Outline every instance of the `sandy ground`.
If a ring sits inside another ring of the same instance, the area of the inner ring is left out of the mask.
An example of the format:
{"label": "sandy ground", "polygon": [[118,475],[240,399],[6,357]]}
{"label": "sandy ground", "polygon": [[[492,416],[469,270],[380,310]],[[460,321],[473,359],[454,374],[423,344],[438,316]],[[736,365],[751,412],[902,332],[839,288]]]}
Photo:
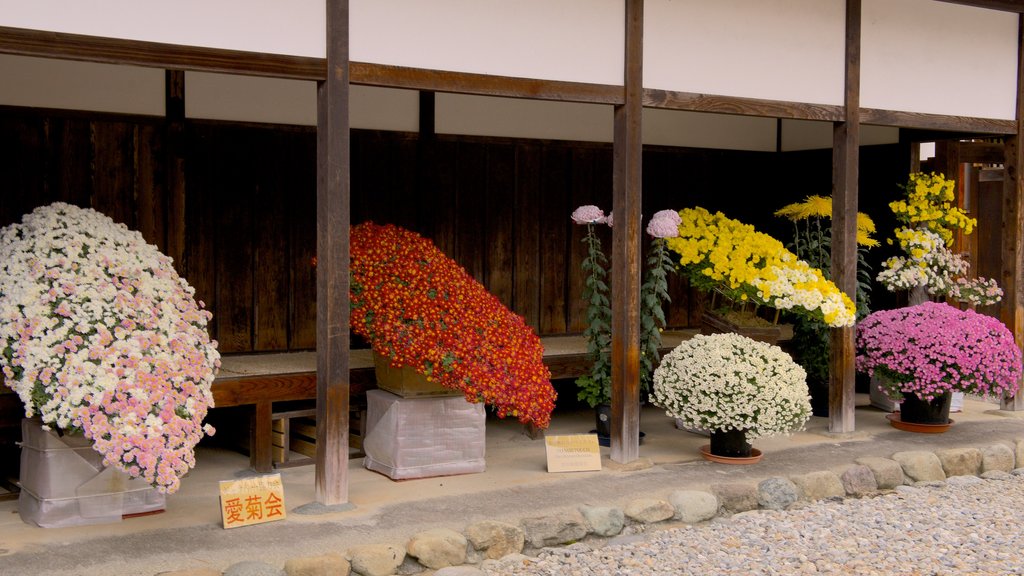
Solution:
{"label": "sandy ground", "polygon": [[[608,460],[608,448],[602,448],[605,466],[599,472],[547,473],[544,440],[531,440],[517,423],[487,419],[487,470],[483,473],[396,482],[364,468],[362,458],[349,461],[349,510],[310,515],[297,514],[294,508],[314,502],[314,471],[312,465],[281,470],[288,513],[286,521],[226,530],[221,527],[217,482],[248,476],[246,456],[216,448],[199,448],[197,468],[184,480],[182,490],[167,498],[166,512],[111,524],[44,530],[21,521],[16,501],[0,502],[0,575],[143,575],[184,568],[212,568],[221,570],[240,560],[260,560],[280,567],[291,557],[343,551],[354,544],[389,543],[403,546],[415,532],[439,526],[460,530],[472,522],[488,519],[511,521],[587,504],[621,506],[638,497],[665,497],[675,489],[702,489],[721,482],[750,482],[824,469],[843,470],[861,456],[888,456],[900,450],[933,450],[949,447],[975,447],[1024,439],[1024,422],[1014,414],[995,414],[997,406],[968,398],[963,412],[952,415],[956,423],[946,434],[914,434],[893,429],[882,412],[867,405],[867,396],[858,396],[857,432],[839,436],[827,433],[827,418],[812,418],[805,433],[758,440],[754,443],[766,456],[755,466],[729,466],[702,461],[697,450],[708,438],[674,428],[674,422],[653,406],[644,410],[641,428],[646,434],[639,453],[652,467],[628,472]],[[557,414],[548,434],[585,433],[593,427],[591,411]]]}

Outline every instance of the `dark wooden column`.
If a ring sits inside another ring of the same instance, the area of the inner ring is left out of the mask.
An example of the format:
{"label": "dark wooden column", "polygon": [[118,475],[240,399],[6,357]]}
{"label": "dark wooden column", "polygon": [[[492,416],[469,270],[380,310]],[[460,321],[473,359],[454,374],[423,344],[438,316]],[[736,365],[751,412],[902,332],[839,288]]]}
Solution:
{"label": "dark wooden column", "polygon": [[[1018,67],[1016,125],[1017,133],[1005,139],[1005,165],[1002,226],[1003,230],[1002,267],[1001,282],[1004,293],[1000,306],[1001,319],[1013,333],[1018,346],[1024,348],[1024,295],[1021,290],[1024,285],[1024,264],[1021,260],[1024,249],[1024,183],[1024,175],[1020,174],[1024,166],[1024,147],[1021,142],[1024,137],[1024,13],[1019,17],[1018,30]],[[1015,397],[1002,399],[1002,410],[1024,410],[1024,392],[1019,392]]]}
{"label": "dark wooden column", "polygon": [[[845,120],[834,124],[833,163],[833,203],[831,269],[833,282],[853,300],[855,296],[857,263],[856,250],[856,218],[858,203],[860,98],[860,72],[861,0],[846,0]],[[854,432],[855,385],[854,346],[855,328],[831,329],[830,383],[829,388],[829,431],[836,433]]]}
{"label": "dark wooden column", "polygon": [[350,171],[348,47],[349,39],[349,0],[326,0],[327,79],[318,83],[317,176],[317,407],[315,491],[315,502],[326,505],[345,504],[348,500],[349,360],[349,289]]}
{"label": "dark wooden column", "polygon": [[167,236],[167,253],[173,260],[179,272],[183,271],[185,247],[185,126],[185,72],[181,70],[165,70],[165,108],[166,160],[167,220],[166,224]]}
{"label": "dark wooden column", "polygon": [[626,0],[625,21],[625,103],[614,108],[613,176],[613,225],[611,286],[612,290],[612,410],[610,456],[615,462],[626,463],[639,457],[639,304],[642,224],[641,219],[641,197],[643,0]]}

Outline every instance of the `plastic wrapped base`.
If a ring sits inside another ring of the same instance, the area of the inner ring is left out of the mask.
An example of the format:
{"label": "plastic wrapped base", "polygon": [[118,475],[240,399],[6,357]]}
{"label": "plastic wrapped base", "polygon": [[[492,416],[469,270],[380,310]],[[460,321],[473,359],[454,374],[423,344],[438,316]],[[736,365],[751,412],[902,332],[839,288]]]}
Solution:
{"label": "plastic wrapped base", "polygon": [[471,404],[462,397],[405,398],[380,390],[367,391],[367,431],[363,446],[366,456],[364,462],[365,467],[397,480],[483,472],[485,468],[485,413],[483,404]]}
{"label": "plastic wrapped base", "polygon": [[165,496],[141,479],[131,479],[123,472],[102,466],[102,457],[92,449],[90,440],[79,437],[59,436],[53,431],[43,430],[38,420],[24,419],[22,423],[22,441],[19,512],[23,521],[42,527],[64,527],[117,522],[125,515],[154,512],[165,509]]}

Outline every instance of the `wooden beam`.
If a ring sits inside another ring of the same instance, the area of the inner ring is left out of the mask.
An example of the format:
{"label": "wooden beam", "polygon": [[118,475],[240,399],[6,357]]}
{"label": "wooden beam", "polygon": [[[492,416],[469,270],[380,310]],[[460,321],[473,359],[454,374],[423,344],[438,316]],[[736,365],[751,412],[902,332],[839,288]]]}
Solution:
{"label": "wooden beam", "polygon": [[1019,0],[937,0],[943,2],[963,5],[996,10],[1020,13],[1024,12],[1024,3]]}
{"label": "wooden beam", "polygon": [[989,164],[999,164],[1004,163],[1005,157],[1005,148],[1004,144],[993,142],[958,142],[958,150],[957,152],[960,162],[972,164],[976,163]]}
{"label": "wooden beam", "polygon": [[118,64],[128,64],[165,69],[191,70],[306,80],[323,80],[327,64],[324,59],[180,45],[4,27],[0,27],[0,53],[28,56]]}
{"label": "wooden beam", "polygon": [[1016,122],[1012,120],[1007,120],[932,114],[865,108],[861,108],[860,113],[860,119],[863,124],[887,126],[979,134],[1014,134],[1016,129]]}
{"label": "wooden beam", "polygon": [[624,88],[619,86],[523,78],[415,68],[358,62],[350,62],[351,84],[442,92],[587,103],[620,104],[624,103]]}
{"label": "wooden beam", "polygon": [[640,334],[639,297],[641,273],[641,239],[643,231],[641,219],[642,93],[643,0],[626,0],[625,23],[625,103],[614,108],[613,173],[613,212],[614,216],[611,283],[612,293],[612,413],[610,447],[610,459],[623,464],[639,458],[639,374]]}
{"label": "wooden beam", "polygon": [[[860,82],[861,0],[846,0],[845,101],[845,120],[834,124],[831,270],[832,279],[841,290],[854,299],[857,285],[856,218],[858,207],[859,166]],[[829,399],[829,431],[835,433],[849,433],[854,431],[855,385],[855,328],[831,329],[830,339],[831,345]]]}
{"label": "wooden beam", "polygon": [[836,105],[812,104],[784,101],[672,91],[652,89],[644,89],[644,106],[655,108],[752,116],[827,121],[841,121],[843,117],[843,107]]}
{"label": "wooden beam", "polygon": [[[1018,347],[1024,350],[1024,263],[1021,258],[1024,253],[1024,187],[1024,144],[1024,14],[1018,22],[1018,68],[1017,91],[1017,133],[1005,140],[1005,169],[1003,195],[1003,235],[1001,284],[1005,294],[999,306],[1001,319],[1013,334]],[[1019,392],[1015,397],[1003,397],[1001,409],[1019,411],[1024,409],[1024,392]]]}
{"label": "wooden beam", "polygon": [[345,504],[348,500],[348,454],[350,377],[349,370],[349,304],[350,167],[348,58],[349,54],[349,0],[326,0],[327,61],[329,73],[325,81],[318,83],[317,170],[317,324],[317,419],[315,489],[315,502],[325,505]]}

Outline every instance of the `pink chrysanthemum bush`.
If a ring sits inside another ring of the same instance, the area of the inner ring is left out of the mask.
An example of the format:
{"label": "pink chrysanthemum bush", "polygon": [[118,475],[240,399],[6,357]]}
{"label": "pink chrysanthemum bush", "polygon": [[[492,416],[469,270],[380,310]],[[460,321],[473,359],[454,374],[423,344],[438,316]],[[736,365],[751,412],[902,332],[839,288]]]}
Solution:
{"label": "pink chrysanthemum bush", "polygon": [[1011,333],[998,319],[968,310],[961,310],[944,303],[927,302],[914,306],[874,312],[858,324],[856,369],[871,375],[877,372],[884,377],[882,390],[894,401],[901,401],[903,392],[915,394],[923,400],[930,400],[947,392],[954,391],[983,395],[1016,394],[1022,372],[1022,355]]}
{"label": "pink chrysanthemum bush", "polygon": [[201,423],[213,402],[210,388],[221,359],[205,328],[211,316],[194,297],[194,289],[174,271],[171,259],[146,242],[141,235],[95,211],[57,202],[25,215],[22,222],[0,229],[0,361],[6,385],[16,391],[24,404],[26,417],[40,416],[45,427],[84,435],[104,457],[104,463],[148,482],[163,493],[176,492],[182,476],[195,465],[194,447],[204,435],[214,431]]}

